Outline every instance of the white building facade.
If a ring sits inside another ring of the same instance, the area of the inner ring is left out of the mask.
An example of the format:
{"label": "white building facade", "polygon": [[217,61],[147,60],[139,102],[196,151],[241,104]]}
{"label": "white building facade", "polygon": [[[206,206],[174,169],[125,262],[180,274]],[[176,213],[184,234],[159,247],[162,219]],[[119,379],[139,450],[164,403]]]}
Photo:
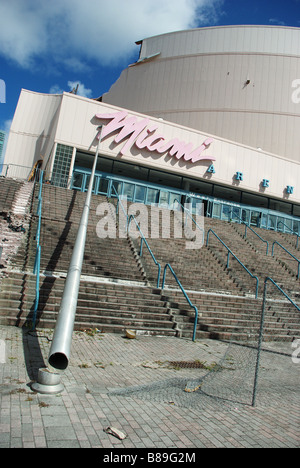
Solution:
{"label": "white building facade", "polygon": [[[95,193],[114,196],[116,192],[127,196],[130,200],[151,204],[172,205],[175,200],[192,202],[195,211],[198,200],[204,203],[206,215],[226,220],[241,221],[267,228],[300,233],[300,144],[299,137],[300,93],[297,79],[300,75],[300,41],[299,30],[295,28],[257,28],[245,27],[207,28],[164,35],[142,41],[140,60],[124,71],[116,84],[99,100],[87,99],[73,94],[49,95],[22,90],[10,131],[4,167],[19,167],[20,177],[25,177],[39,160],[49,183],[77,190],[86,190],[97,145],[98,125],[104,125],[94,188]],[[244,39],[239,47],[252,52],[238,52],[236,38],[242,36],[243,29]],[[262,40],[263,32],[267,38],[271,31],[273,39]],[[277,52],[270,56],[275,41]],[[268,83],[272,87],[264,98]],[[284,49],[279,47],[285,36]],[[252,124],[247,124],[250,117]]]}

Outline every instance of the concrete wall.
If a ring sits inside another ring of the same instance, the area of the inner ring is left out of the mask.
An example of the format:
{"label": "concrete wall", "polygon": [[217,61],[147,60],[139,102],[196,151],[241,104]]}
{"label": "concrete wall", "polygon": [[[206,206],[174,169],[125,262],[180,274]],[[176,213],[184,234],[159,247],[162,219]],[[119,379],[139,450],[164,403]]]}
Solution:
{"label": "concrete wall", "polygon": [[53,147],[54,137],[56,131],[62,95],[55,95],[41,94],[26,90],[22,90],[18,102],[10,130],[5,157],[4,164],[32,167],[34,163],[40,159],[43,159],[45,165]]}
{"label": "concrete wall", "polygon": [[103,97],[104,102],[154,116],[237,142],[291,159],[300,162],[300,28],[252,26],[226,26],[228,27],[205,28],[176,32],[142,40],[139,62],[123,71],[119,79]]}
{"label": "concrete wall", "polygon": [[[97,144],[96,136],[98,124],[104,123],[106,134],[101,144],[101,154],[116,159],[188,177],[207,180],[229,187],[235,187],[281,199],[286,198],[285,190],[287,185],[294,186],[294,193],[289,196],[290,201],[300,203],[300,162],[290,160],[202,132],[123,109],[68,93],[58,96],[45,96],[23,90],[20,99],[13,122],[7,154],[8,158],[12,156],[15,162],[32,165],[37,157],[36,149],[42,134],[44,146],[50,154],[52,148],[58,143],[74,147],[85,152],[95,153]],[[213,141],[207,149],[203,149],[201,156],[206,156],[207,160],[200,160],[194,163],[166,152],[150,151],[146,148],[139,149],[135,142],[142,136],[142,130],[149,137],[157,136],[156,141],[152,140],[152,145],[162,146],[175,139],[185,143],[184,147],[193,150],[202,146],[210,137]],[[130,132],[119,141],[115,142],[124,126],[121,120],[120,128],[110,133],[111,120],[121,112],[125,112],[123,117],[127,119],[132,118],[137,125],[143,124],[133,138]],[[236,172],[243,172],[243,181],[235,181]],[[263,178],[270,181],[269,187],[263,189],[261,185]],[[209,174],[207,170],[213,162],[215,173]],[[111,118],[96,118],[95,114],[105,116]],[[56,156],[52,150],[52,157]]]}

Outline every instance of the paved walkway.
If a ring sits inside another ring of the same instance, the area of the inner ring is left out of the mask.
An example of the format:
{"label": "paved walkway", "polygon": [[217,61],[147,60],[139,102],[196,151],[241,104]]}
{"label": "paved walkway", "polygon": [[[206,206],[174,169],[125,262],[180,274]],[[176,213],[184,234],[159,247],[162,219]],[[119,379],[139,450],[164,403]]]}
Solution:
{"label": "paved walkway", "polygon": [[[167,337],[155,337],[139,336],[133,340],[129,340],[120,335],[82,332],[74,332],[70,365],[60,378],[65,388],[59,395],[36,394],[31,390],[30,383],[37,378],[37,370],[46,364],[53,331],[40,330],[32,334],[17,328],[0,326],[0,448],[22,447],[75,448],[95,447],[110,449],[141,448],[172,449],[175,453],[187,449],[224,447],[253,448],[294,448],[300,445],[299,365],[291,360],[292,348],[284,354],[264,353],[262,369],[256,407],[251,407],[254,361],[252,352],[245,355],[242,346],[238,353],[244,365],[239,370],[234,351],[230,349],[220,367],[215,366],[228,350],[228,344],[210,340],[199,340],[195,343],[189,340]],[[114,427],[126,434],[126,438],[122,440],[104,431],[108,427]],[[193,392],[197,385],[202,384],[201,377],[213,369],[219,371],[209,373],[208,386]],[[121,393],[132,386],[141,386],[142,391]],[[234,395],[227,393],[225,398],[220,399],[225,388],[236,389]],[[182,367],[186,362],[193,363],[194,368],[186,367]]]}

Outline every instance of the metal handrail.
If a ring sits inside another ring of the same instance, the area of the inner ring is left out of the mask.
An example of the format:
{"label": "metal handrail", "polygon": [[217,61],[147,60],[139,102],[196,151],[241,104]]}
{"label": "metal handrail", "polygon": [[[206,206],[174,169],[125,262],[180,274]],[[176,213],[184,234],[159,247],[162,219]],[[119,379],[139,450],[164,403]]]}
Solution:
{"label": "metal handrail", "polygon": [[[178,200],[179,199],[175,199],[174,202],[174,203],[177,202],[182,208],[184,213],[185,212],[190,217],[192,221],[196,226],[199,230],[203,232],[203,242],[204,244],[204,239],[205,233],[204,229],[200,227],[194,219],[193,217],[190,213],[188,209],[181,204]],[[185,224],[186,226],[186,221]]]}
{"label": "metal handrail", "polygon": [[285,227],[289,229],[291,231],[292,235],[296,235],[297,236],[296,247],[297,249],[298,247],[299,241],[299,237],[300,237],[298,233],[285,224],[284,222],[280,221],[277,224],[277,229],[280,223],[281,224]]}
{"label": "metal handrail", "polygon": [[239,216],[236,217],[240,220],[241,224],[244,224],[245,226],[245,238],[247,238],[247,228],[248,228],[263,242],[267,244],[266,255],[268,255],[269,249],[269,242],[261,237],[250,225]]}
{"label": "metal handrail", "polygon": [[286,294],[272,278],[266,277],[265,279],[263,296],[262,311],[260,325],[259,337],[258,342],[258,350],[256,364],[254,382],[252,400],[252,406],[255,406],[257,390],[258,375],[259,371],[260,363],[260,359],[262,344],[264,325],[265,316],[265,312],[267,293],[267,284],[269,280],[289,301],[298,311],[300,311],[300,307]]}
{"label": "metal handrail", "polygon": [[157,288],[159,288],[161,272],[161,265],[156,259],[144,235],[139,225],[136,220],[134,215],[130,215],[128,219],[127,227],[127,231],[129,234],[130,224],[132,220],[134,220],[137,227],[141,234],[141,240],[139,256],[142,257],[143,248],[143,244],[144,242],[155,264],[158,268],[157,284]]}
{"label": "metal handrail", "polygon": [[[268,281],[272,282],[275,287],[281,292],[298,311],[300,311],[300,308],[288,295],[272,278],[268,277],[266,277],[265,282],[265,288],[266,290],[266,285]],[[265,301],[265,298],[264,299]]]}
{"label": "metal handrail", "polygon": [[212,232],[215,236],[222,244],[227,250],[228,251],[227,260],[227,268],[229,268],[229,262],[230,256],[231,254],[246,271],[252,278],[256,279],[256,290],[255,297],[258,298],[258,295],[259,281],[258,277],[252,274],[247,268],[231,250],[220,238],[212,229],[209,229],[208,233],[207,234],[207,239],[206,246],[208,246],[209,236],[210,232]]}
{"label": "metal handrail", "polygon": [[[37,246],[34,267],[33,272],[36,276],[36,280],[35,293],[36,293],[34,305],[32,324],[32,330],[35,330],[36,324],[37,313],[39,302],[40,277],[41,248],[40,241],[41,222],[42,212],[42,200],[43,178],[44,173],[41,169],[39,172],[39,181],[40,185],[39,189],[37,214],[38,218],[38,223],[35,237]],[[36,174],[37,176],[37,171]],[[36,178],[35,181],[36,183]]]}
{"label": "metal handrail", "polygon": [[279,243],[280,242],[275,241],[272,246],[272,256],[274,256],[274,248],[276,243],[279,247],[280,247],[287,253],[295,260],[298,262],[298,266],[297,279],[299,279],[300,275],[300,260],[297,258],[283,246]]}
{"label": "metal handrail", "polygon": [[195,341],[196,337],[196,331],[198,319],[198,310],[196,306],[192,303],[187,294],[184,288],[180,282],[176,274],[170,264],[166,264],[164,270],[162,285],[162,290],[164,289],[166,277],[166,273],[167,269],[169,269],[174,277],[181,290],[189,304],[195,311],[195,316],[193,334],[193,341]]}
{"label": "metal handrail", "polygon": [[247,238],[247,228],[248,228],[263,242],[267,244],[266,255],[268,255],[269,249],[269,242],[261,237],[251,226],[246,223],[247,222],[242,221],[243,224],[245,224],[245,238]]}
{"label": "metal handrail", "polygon": [[129,233],[130,225],[130,224],[133,218],[137,227],[141,235],[141,239],[140,250],[139,256],[142,257],[143,247],[143,243],[145,243],[148,250],[155,264],[158,268],[157,284],[157,288],[159,288],[161,272],[161,265],[156,259],[143,233],[139,225],[136,220],[135,216],[133,215],[128,216],[124,208],[121,200],[119,195],[114,186],[112,187],[116,195],[118,200],[117,205],[117,212],[118,214],[118,210],[119,204],[126,218],[126,227],[127,233]]}

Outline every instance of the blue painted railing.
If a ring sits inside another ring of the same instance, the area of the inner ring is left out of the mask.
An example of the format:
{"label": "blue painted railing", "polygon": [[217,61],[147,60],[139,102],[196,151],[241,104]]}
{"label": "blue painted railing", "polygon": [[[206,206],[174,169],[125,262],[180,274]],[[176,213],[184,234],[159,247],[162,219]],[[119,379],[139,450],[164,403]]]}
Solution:
{"label": "blue painted railing", "polygon": [[36,324],[37,313],[39,302],[40,277],[40,267],[41,255],[40,234],[41,228],[42,206],[42,199],[43,177],[43,171],[38,171],[35,176],[39,175],[39,185],[40,183],[39,189],[37,214],[38,218],[38,222],[35,239],[36,239],[36,253],[34,266],[33,273],[36,275],[35,298],[33,314],[32,325],[32,330],[35,330]]}
{"label": "blue painted railing", "polygon": [[277,229],[278,231],[278,226],[281,224],[285,227],[289,229],[292,235],[296,235],[297,236],[296,247],[297,249],[298,247],[299,241],[299,237],[300,237],[298,233],[296,232],[291,228],[284,223],[285,222],[279,221],[277,224]]}
{"label": "blue painted railing", "polygon": [[160,282],[161,270],[161,266],[159,262],[156,259],[144,235],[141,229],[134,216],[135,215],[130,215],[128,219],[127,228],[128,233],[130,229],[131,220],[132,221],[133,219],[141,235],[141,240],[139,256],[142,257],[143,251],[143,244],[145,244],[150,254],[153,261],[158,268],[157,283],[157,288],[159,288]]}
{"label": "blue painted railing", "polygon": [[[266,277],[264,285],[265,291],[266,293],[267,287],[267,282],[269,281],[280,291],[282,295],[284,295],[287,300],[299,311],[300,311],[300,308],[288,295],[272,278],[268,277]],[[266,301],[266,298],[267,294],[264,294],[264,301]]]}
{"label": "blue painted railing", "polygon": [[300,260],[297,258],[282,245],[279,242],[275,241],[272,246],[272,256],[274,256],[274,249],[276,244],[287,253],[296,261],[298,262],[298,268],[297,275],[297,279],[299,279],[300,275]]}
{"label": "blue painted railing", "polygon": [[228,251],[227,260],[227,268],[229,268],[229,263],[230,255],[232,255],[245,270],[252,278],[256,279],[256,288],[255,297],[258,298],[258,295],[259,281],[258,277],[252,274],[247,268],[231,250],[222,240],[212,229],[209,229],[207,236],[206,246],[208,246],[209,238],[210,233],[212,233],[227,250]]}
{"label": "blue painted railing", "polygon": [[195,311],[195,316],[193,334],[193,341],[195,341],[196,337],[196,332],[198,320],[198,310],[196,306],[192,303],[186,292],[184,288],[180,282],[176,274],[170,264],[166,264],[164,270],[163,278],[162,283],[162,289],[164,289],[165,285],[166,275],[167,269],[169,269],[175,279],[183,294],[189,304]]}
{"label": "blue painted railing", "polygon": [[245,238],[247,238],[247,229],[249,228],[262,242],[267,244],[266,253],[266,255],[268,255],[269,249],[269,242],[261,237],[250,225],[250,224],[245,221],[239,216],[237,216],[237,218],[240,222],[240,224],[244,224],[245,226]]}
{"label": "blue painted railing", "polygon": [[157,287],[158,289],[160,284],[161,270],[161,266],[160,264],[155,257],[142,231],[137,221],[136,220],[134,215],[130,215],[129,217],[124,208],[119,195],[116,190],[114,186],[113,189],[115,193],[118,200],[117,205],[117,214],[120,205],[126,219],[126,232],[129,233],[130,225],[133,219],[141,235],[141,240],[139,256],[142,257],[143,249],[143,244],[145,244],[150,254],[153,261],[157,267],[158,268],[157,283]]}
{"label": "blue painted railing", "polygon": [[187,217],[189,217],[197,228],[202,232],[203,238],[203,243],[204,245],[204,240],[205,232],[203,228],[201,228],[190,213],[188,209],[179,202],[178,199],[175,199],[174,202],[175,205],[175,201],[181,207],[183,211],[186,214],[185,227],[187,223]]}
{"label": "blue painted railing", "polygon": [[247,222],[242,221],[242,224],[245,224],[245,238],[247,238],[247,230],[248,228],[263,242],[267,244],[266,253],[266,255],[268,255],[269,249],[269,242],[261,237],[253,228],[246,223]]}

